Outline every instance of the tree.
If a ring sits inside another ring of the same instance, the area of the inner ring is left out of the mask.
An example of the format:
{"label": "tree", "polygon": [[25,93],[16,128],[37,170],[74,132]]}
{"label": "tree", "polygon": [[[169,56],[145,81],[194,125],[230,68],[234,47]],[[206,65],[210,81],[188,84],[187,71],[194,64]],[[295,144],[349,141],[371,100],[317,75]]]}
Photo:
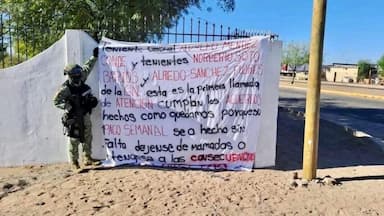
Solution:
{"label": "tree", "polygon": [[[142,41],[147,41],[153,38],[159,38],[165,29],[174,25],[176,21],[182,14],[187,13],[189,8],[193,6],[201,8],[201,3],[205,0],[98,0],[62,0],[58,1],[48,0],[36,0],[32,1],[28,0],[2,0],[0,7],[0,12],[8,17],[7,24],[15,30],[11,33],[21,35],[19,39],[25,41],[27,47],[31,47],[31,54],[37,53],[46,48],[59,39],[64,33],[66,29],[82,29],[89,33],[94,39],[99,40],[103,35],[117,40]],[[225,11],[230,11],[234,10],[235,4],[235,0],[216,0],[218,5]]]}
{"label": "tree", "polygon": [[7,47],[5,45],[1,46],[0,44],[0,62],[4,60],[2,59],[4,59],[8,56],[8,52],[7,54],[6,49]]}
{"label": "tree", "polygon": [[361,60],[359,61],[358,62],[358,78],[360,79],[369,78],[370,74],[371,66],[370,62],[366,60]]}
{"label": "tree", "polygon": [[379,67],[379,72],[380,76],[384,77],[384,55],[382,56],[381,57],[377,62],[377,63]]}
{"label": "tree", "polygon": [[309,63],[309,53],[308,46],[304,44],[294,43],[290,43],[283,47],[283,56],[282,63],[294,67],[298,65],[302,65],[308,63]]}

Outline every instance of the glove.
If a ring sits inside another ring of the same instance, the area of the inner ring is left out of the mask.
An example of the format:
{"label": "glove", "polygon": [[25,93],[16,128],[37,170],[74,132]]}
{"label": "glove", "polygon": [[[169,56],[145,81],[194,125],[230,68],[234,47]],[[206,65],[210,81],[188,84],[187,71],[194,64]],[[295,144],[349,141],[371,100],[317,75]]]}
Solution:
{"label": "glove", "polygon": [[96,59],[98,56],[99,51],[98,47],[97,47],[93,49],[93,55]]}
{"label": "glove", "polygon": [[72,106],[68,103],[66,103],[64,109],[67,113],[68,112],[72,109]]}

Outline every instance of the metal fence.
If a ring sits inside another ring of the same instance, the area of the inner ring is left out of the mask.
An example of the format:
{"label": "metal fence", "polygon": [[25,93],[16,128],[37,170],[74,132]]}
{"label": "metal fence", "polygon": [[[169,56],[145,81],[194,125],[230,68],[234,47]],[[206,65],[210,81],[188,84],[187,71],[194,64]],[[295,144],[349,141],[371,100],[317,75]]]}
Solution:
{"label": "metal fence", "polygon": [[[141,35],[144,41],[152,43],[174,43],[214,41],[231,39],[246,38],[257,35],[269,35],[274,38],[278,38],[278,35],[268,32],[263,32],[251,30],[245,30],[218,25],[199,19],[196,20],[192,18],[181,17],[181,18],[174,22],[173,27],[165,28],[160,32],[150,32],[146,27],[144,22],[140,28],[129,25],[123,29],[106,29],[102,35],[108,37],[109,33],[116,31],[132,31],[133,34]],[[1,13],[0,20],[0,68],[4,68],[15,65],[28,59],[39,53],[50,46],[57,40],[63,36],[65,30],[58,30],[55,32],[49,32],[49,34],[54,35],[55,40],[47,41],[45,42],[44,46],[36,47],[36,42],[39,41],[45,40],[45,38],[38,37],[39,33],[45,30],[40,27],[34,27],[18,26],[17,24],[10,22],[9,17],[4,16]],[[131,38],[119,38],[126,41],[131,41]],[[85,31],[91,34],[88,29],[82,29]],[[35,32],[37,28],[39,32]]]}

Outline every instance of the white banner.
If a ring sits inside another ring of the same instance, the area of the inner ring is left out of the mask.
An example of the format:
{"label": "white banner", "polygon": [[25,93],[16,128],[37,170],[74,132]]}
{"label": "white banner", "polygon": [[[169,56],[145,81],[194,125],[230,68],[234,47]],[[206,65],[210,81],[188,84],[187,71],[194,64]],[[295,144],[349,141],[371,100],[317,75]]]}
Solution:
{"label": "white banner", "polygon": [[99,60],[100,99],[102,104],[102,115],[104,139],[104,146],[107,152],[106,166],[114,166],[126,164],[149,165],[167,167],[183,167],[209,169],[223,169],[234,170],[251,169],[257,156],[256,148],[259,132],[261,115],[262,93],[266,85],[263,81],[263,75],[271,45],[269,37],[254,37],[250,38],[215,42],[173,44],[169,45],[128,43],[105,39],[101,42]]}

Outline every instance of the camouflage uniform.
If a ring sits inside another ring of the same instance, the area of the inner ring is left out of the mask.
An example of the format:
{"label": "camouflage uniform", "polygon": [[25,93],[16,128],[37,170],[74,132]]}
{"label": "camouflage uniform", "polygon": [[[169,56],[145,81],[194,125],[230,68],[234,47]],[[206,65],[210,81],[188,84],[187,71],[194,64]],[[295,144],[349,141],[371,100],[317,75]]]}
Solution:
{"label": "camouflage uniform", "polygon": [[[79,164],[78,159],[79,159],[78,148],[79,144],[82,143],[83,155],[83,162],[87,165],[92,163],[91,151],[92,137],[92,126],[90,116],[88,112],[83,116],[84,134],[84,141],[81,143],[81,139],[69,137],[69,150],[70,160],[71,164],[77,168],[79,168]],[[71,96],[71,91],[68,85],[68,80],[61,87],[56,94],[54,98],[54,105],[59,108],[64,110],[68,113],[71,108],[69,104],[69,99]],[[81,68],[81,82],[84,83],[91,71],[97,59],[96,57],[92,56]],[[77,65],[68,65],[63,69],[66,71],[72,70],[75,66],[80,67]]]}

